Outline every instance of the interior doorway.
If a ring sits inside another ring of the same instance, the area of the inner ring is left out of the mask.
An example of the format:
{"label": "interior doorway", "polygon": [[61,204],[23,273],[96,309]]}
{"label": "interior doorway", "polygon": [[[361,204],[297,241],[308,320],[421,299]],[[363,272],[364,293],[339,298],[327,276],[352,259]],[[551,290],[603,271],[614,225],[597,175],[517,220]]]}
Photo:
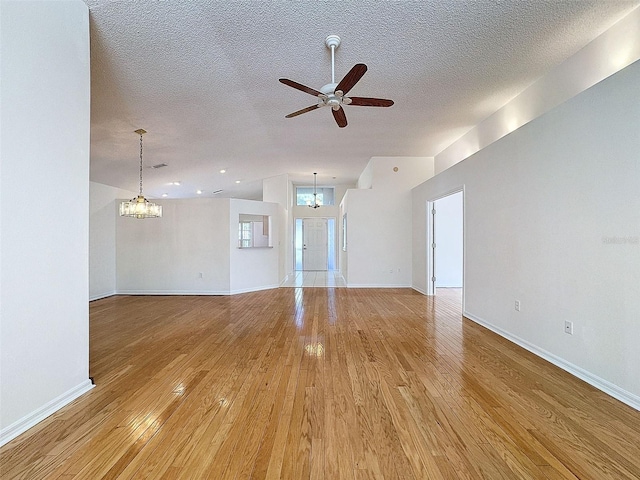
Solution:
{"label": "interior doorway", "polygon": [[295,233],[294,237],[295,249],[295,269],[305,271],[320,271],[335,270],[335,218],[325,217],[312,217],[308,218],[295,218]]}
{"label": "interior doorway", "polygon": [[428,294],[432,295],[456,293],[460,297],[464,282],[464,191],[460,189],[438,198],[428,203],[428,256]]}

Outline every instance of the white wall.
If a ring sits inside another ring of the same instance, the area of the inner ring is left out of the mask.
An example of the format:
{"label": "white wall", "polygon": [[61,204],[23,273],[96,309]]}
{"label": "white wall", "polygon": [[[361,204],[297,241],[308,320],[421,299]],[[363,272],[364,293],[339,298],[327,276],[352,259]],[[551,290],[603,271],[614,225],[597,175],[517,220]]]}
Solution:
{"label": "white wall", "polygon": [[373,162],[370,161],[362,172],[358,179],[356,187],[358,189],[371,189],[373,185],[374,178],[373,177],[374,174],[373,169]]}
{"label": "white wall", "polygon": [[546,112],[632,63],[640,58],[640,6],[633,11],[568,59],[554,68],[505,105],[496,105],[496,112],[474,127],[435,157],[435,174],[439,173]]}
{"label": "white wall", "polygon": [[228,237],[228,252],[230,264],[230,285],[229,289],[232,294],[273,288],[277,288],[280,284],[279,273],[279,248],[238,248],[238,224],[240,214],[271,216],[270,244],[277,246],[279,242],[279,235],[280,229],[278,223],[280,204],[248,200],[231,199],[230,203]]}
{"label": "white wall", "polygon": [[136,197],[137,193],[127,191],[90,181],[90,209],[89,232],[89,299],[93,300],[116,294],[116,220],[118,215],[119,199]]}
{"label": "white wall", "polygon": [[[117,246],[116,258],[117,292],[126,294],[228,294],[230,289],[229,240],[229,223],[230,199],[198,198],[196,199],[162,199],[163,217],[156,219],[139,219],[117,216],[116,240]],[[237,241],[237,220],[234,232]]]}
{"label": "white wall", "polygon": [[69,2],[2,2],[0,19],[1,71],[1,132],[0,229],[1,233],[0,314],[1,343],[0,364],[0,443],[5,443],[91,388],[89,379],[88,264],[90,75],[88,9],[82,1]]}
{"label": "white wall", "polygon": [[[640,409],[640,324],[638,320],[640,273],[640,134],[640,62],[628,67],[436,176],[414,190],[414,287],[421,288],[426,280],[425,239],[426,201],[465,185],[465,315],[489,327],[628,403]],[[563,333],[565,319],[574,322],[574,335]],[[521,312],[514,310],[514,300],[521,300]]]}
{"label": "white wall", "polygon": [[436,217],[435,240],[436,248],[435,252],[436,258],[435,264],[436,268],[436,287],[447,287],[451,288],[462,287],[463,277],[463,193],[458,192],[444,197],[435,202]]}
{"label": "white wall", "polygon": [[182,294],[225,295],[277,287],[279,283],[279,248],[238,249],[238,230],[239,214],[245,214],[271,217],[270,245],[278,245],[280,229],[278,219],[280,208],[278,204],[246,200],[218,198],[194,198],[190,199],[162,199],[163,217],[158,219],[137,219],[125,217],[116,217],[116,252],[117,294]]}
{"label": "white wall", "polygon": [[286,174],[263,179],[263,202],[278,203],[280,206],[278,215],[279,235],[279,241],[277,245],[274,244],[274,248],[277,247],[279,252],[279,266],[278,277],[281,284],[293,271],[293,223],[291,210],[293,194],[293,186]]}
{"label": "white wall", "polygon": [[365,170],[371,169],[371,189],[349,189],[343,200],[342,209],[347,215],[347,252],[340,251],[340,264],[342,273],[349,287],[406,287],[412,284],[412,263],[411,259],[412,241],[411,231],[412,225],[412,204],[411,189],[433,175],[433,158],[425,157],[373,157]]}

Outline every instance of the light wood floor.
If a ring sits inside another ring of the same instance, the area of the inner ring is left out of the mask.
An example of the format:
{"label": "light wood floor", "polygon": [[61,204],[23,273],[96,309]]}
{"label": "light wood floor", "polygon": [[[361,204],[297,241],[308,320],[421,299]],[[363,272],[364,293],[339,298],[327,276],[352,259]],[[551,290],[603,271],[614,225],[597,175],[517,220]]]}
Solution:
{"label": "light wood floor", "polygon": [[98,387],[1,449],[1,479],[149,479],[172,478],[199,479],[455,479],[640,479],[640,414],[462,317],[456,291],[432,299],[407,289],[280,289],[227,297],[113,297],[91,303],[91,373]]}

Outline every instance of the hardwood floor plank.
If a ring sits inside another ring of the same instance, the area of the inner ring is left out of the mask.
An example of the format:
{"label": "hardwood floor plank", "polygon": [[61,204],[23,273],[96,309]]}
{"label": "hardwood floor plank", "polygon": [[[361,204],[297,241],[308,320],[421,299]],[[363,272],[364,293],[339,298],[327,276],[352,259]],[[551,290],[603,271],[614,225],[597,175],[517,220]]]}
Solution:
{"label": "hardwood floor plank", "polygon": [[636,480],[640,478],[640,413],[626,406],[462,316],[459,291],[449,290],[430,298],[408,289],[354,289],[288,288],[225,297],[117,296],[90,303],[90,370],[97,387],[0,449],[0,476],[3,480],[94,479],[293,479],[298,480],[421,479],[582,479]]}
{"label": "hardwood floor plank", "polygon": [[271,460],[274,456],[276,449],[276,442],[280,424],[283,414],[286,418],[285,406],[287,398],[292,398],[287,396],[287,389],[294,367],[291,358],[294,352],[291,347],[291,343],[288,342],[283,345],[283,353],[286,357],[274,397],[274,402],[268,414],[268,421],[259,451],[255,461],[254,469],[252,473],[252,478],[257,479],[262,479],[266,478]]}

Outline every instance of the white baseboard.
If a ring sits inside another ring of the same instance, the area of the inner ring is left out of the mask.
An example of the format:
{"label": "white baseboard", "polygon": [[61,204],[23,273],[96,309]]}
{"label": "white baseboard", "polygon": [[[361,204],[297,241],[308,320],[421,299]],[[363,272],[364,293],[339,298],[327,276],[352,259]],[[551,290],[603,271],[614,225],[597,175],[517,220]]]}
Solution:
{"label": "white baseboard", "polygon": [[424,290],[420,288],[415,286],[416,285],[412,285],[411,288],[416,291],[426,296],[428,296],[428,293]]}
{"label": "white baseboard", "polygon": [[0,430],[0,446],[4,445],[29,429],[47,417],[53,414],[79,397],[95,387],[88,378],[87,380],[57,397],[41,407],[10,425]]}
{"label": "white baseboard", "polygon": [[412,288],[411,284],[348,284],[346,288],[382,288],[380,289],[389,288]]}
{"label": "white baseboard", "polygon": [[590,385],[635,409],[640,411],[640,397],[619,387],[618,386],[587,371],[549,352],[491,324],[484,320],[464,310],[464,316],[536,355],[544,359],[565,371],[584,381]]}
{"label": "white baseboard", "polygon": [[151,295],[160,296],[164,295],[171,296],[226,296],[272,289],[278,288],[280,285],[274,284],[272,285],[267,285],[242,289],[213,291],[197,291],[175,290],[118,290],[116,294],[119,295],[146,295],[153,296]]}
{"label": "white baseboard", "polygon": [[119,295],[145,295],[162,296],[164,295],[169,296],[217,296],[228,295],[231,293],[227,290],[221,291],[210,291],[164,290],[129,290],[126,289],[122,290],[118,290],[116,294]]}
{"label": "white baseboard", "polygon": [[111,291],[111,292],[104,293],[96,295],[90,296],[89,299],[90,302],[93,301],[108,297],[113,296],[117,294],[115,291]]}
{"label": "white baseboard", "polygon": [[266,290],[275,289],[279,288],[279,285],[275,284],[273,285],[269,285],[265,286],[255,287],[245,289],[241,289],[231,290],[228,295],[233,295],[238,294],[247,293]]}

